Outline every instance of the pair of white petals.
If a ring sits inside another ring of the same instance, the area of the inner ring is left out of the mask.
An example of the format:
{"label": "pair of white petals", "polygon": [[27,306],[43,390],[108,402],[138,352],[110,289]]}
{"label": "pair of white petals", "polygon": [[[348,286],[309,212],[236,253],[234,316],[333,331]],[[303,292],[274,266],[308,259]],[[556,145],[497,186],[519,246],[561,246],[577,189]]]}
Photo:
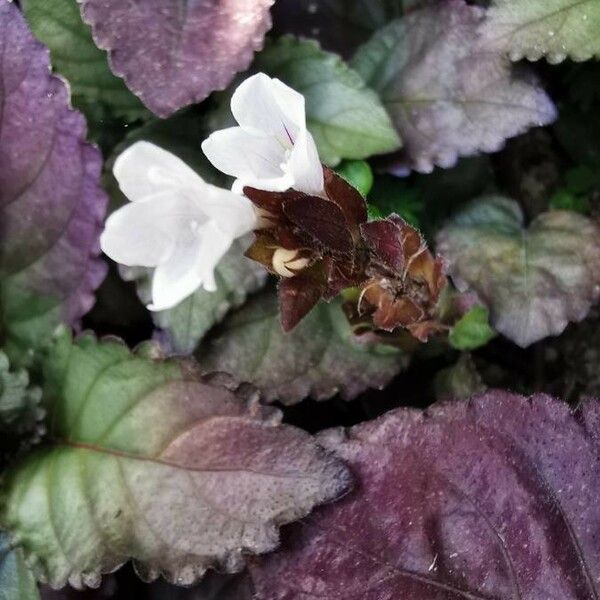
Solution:
{"label": "pair of white petals", "polygon": [[231,109],[240,126],[213,133],[202,145],[205,154],[218,169],[236,178],[232,192],[210,185],[176,156],[148,142],[138,142],[121,154],[115,163],[114,173],[121,189],[131,202],[108,217],[100,246],[109,257],[121,264],[154,268],[151,310],[164,310],[175,306],[201,286],[210,291],[217,290],[213,271],[236,239],[244,236],[255,228],[257,220],[252,204],[241,193],[245,185],[269,191],[282,191],[292,188],[312,194],[321,194],[323,189],[323,172],[314,141],[306,126],[304,97],[279,81],[260,73],[243,82],[232,96]]}

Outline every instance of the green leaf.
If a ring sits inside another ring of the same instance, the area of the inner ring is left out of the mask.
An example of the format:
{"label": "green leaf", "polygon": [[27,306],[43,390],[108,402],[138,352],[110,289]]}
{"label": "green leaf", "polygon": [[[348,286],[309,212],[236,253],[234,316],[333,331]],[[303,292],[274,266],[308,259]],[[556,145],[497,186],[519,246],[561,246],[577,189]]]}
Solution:
{"label": "green leaf", "polygon": [[369,203],[374,208],[378,210],[378,213],[374,212],[373,215],[379,215],[385,217],[393,213],[399,214],[402,218],[415,227],[419,228],[420,224],[420,217],[424,209],[424,205],[422,195],[419,190],[399,178],[391,176],[380,176],[376,180],[373,188],[369,197]]}
{"label": "green leaf", "polygon": [[483,306],[477,305],[468,311],[453,327],[449,335],[450,344],[456,349],[461,350],[474,350],[485,345],[497,335],[496,331],[489,325],[489,309]]}
{"label": "green leaf", "polygon": [[33,575],[25,563],[22,550],[19,548],[12,547],[6,535],[0,532],[0,600],[39,600],[40,596]]}
{"label": "green leaf", "polygon": [[285,36],[268,44],[256,58],[255,64],[256,68],[280,79],[305,96],[308,127],[315,139],[322,162],[335,167],[342,159],[362,159],[378,154],[390,152],[400,147],[400,141],[388,115],[376,93],[366,86],[362,78],[336,55],[322,50],[316,42],[308,40],[300,40],[290,36]]}
{"label": "green leaf", "polygon": [[550,200],[550,207],[559,210],[569,210],[584,214],[588,214],[590,212],[591,208],[590,198],[585,195],[579,195],[564,189],[556,192]]}
{"label": "green leaf", "polygon": [[[156,326],[165,334],[167,347],[177,354],[191,354],[207,332],[216,324],[220,322],[231,309],[243,305],[249,294],[258,291],[265,283],[267,274],[264,268],[243,256],[243,246],[236,241],[225,257],[220,261],[215,270],[216,291],[209,292],[201,288],[172,309],[151,313]],[[151,299],[151,280],[148,269],[122,267],[119,272],[126,281],[136,281],[140,298],[147,305]]]}
{"label": "green leaf", "polygon": [[112,73],[109,67],[106,52],[98,48],[93,41],[90,27],[83,22],[77,0],[23,0],[21,4],[27,20],[37,38],[50,48],[53,68],[68,80],[72,90],[74,105],[81,109],[89,118],[90,122],[97,123],[98,105],[103,105],[109,108],[109,115],[122,116],[132,120],[148,113],[138,98],[128,90],[123,80]]}
{"label": "green leaf", "polygon": [[567,171],[564,177],[564,187],[560,188],[553,196],[550,201],[550,206],[555,209],[572,210],[584,214],[588,214],[591,210],[591,197],[593,193],[600,189],[600,161],[596,159],[585,164],[580,165]]}
{"label": "green leaf", "polygon": [[373,172],[369,164],[365,161],[345,161],[336,169],[337,173],[341,175],[344,179],[359,191],[363,197],[366,197],[372,189],[374,182]]}
{"label": "green leaf", "polygon": [[474,289],[483,303],[489,307],[494,328],[519,345],[525,347],[548,336],[561,334],[569,322],[582,321],[598,298],[600,290],[600,227],[591,220],[572,211],[551,211],[538,216],[528,228],[524,228],[524,216],[517,202],[501,197],[486,197],[473,202],[451,220],[437,236],[437,251],[448,259],[450,273],[460,287]]}
{"label": "green leaf", "polygon": [[479,393],[486,391],[487,387],[484,383],[470,354],[464,352],[454,365],[437,373],[434,380],[434,392],[437,401],[452,401],[461,400],[465,401]]}
{"label": "green leaf", "polygon": [[239,311],[226,320],[215,336],[199,348],[200,361],[205,369],[232,373],[238,381],[247,381],[257,386],[266,400],[278,400],[289,406],[309,396],[321,401],[339,393],[346,399],[352,399],[369,388],[382,388],[399,372],[407,366],[408,357],[390,346],[360,340],[354,336],[338,301],[318,304],[290,334],[283,333],[275,294],[269,291],[256,296]]}
{"label": "green leaf", "polygon": [[499,49],[508,53],[513,61],[522,59],[537,60],[544,56],[552,63],[558,63],[570,58],[576,61],[581,61],[600,56],[600,3],[596,0],[495,0],[493,5],[488,11],[487,21],[484,30],[485,45],[489,48]]}
{"label": "green leaf", "polygon": [[22,433],[33,429],[43,416],[43,411],[40,406],[41,392],[39,388],[30,385],[28,372],[24,369],[13,372],[9,370],[9,361],[6,355],[0,350],[0,432]]}
{"label": "green leaf", "polygon": [[0,523],[22,546],[38,580],[59,588],[68,582],[75,587],[98,585],[102,573],[111,572],[131,558],[144,580],[161,575],[182,585],[191,584],[213,566],[228,573],[243,569],[246,554],[268,552],[278,545],[278,526],[306,515],[314,505],[338,497],[349,485],[349,473],[339,461],[324,453],[307,433],[280,423],[280,412],[258,405],[257,398],[247,387],[236,391],[222,375],[203,380],[197,376],[198,367],[192,363],[160,360],[151,344],[132,354],[125,345],[114,341],[97,342],[90,334],[73,341],[66,334],[58,338],[45,365],[45,397],[48,409],[49,443],[14,466],[4,477],[0,501]]}

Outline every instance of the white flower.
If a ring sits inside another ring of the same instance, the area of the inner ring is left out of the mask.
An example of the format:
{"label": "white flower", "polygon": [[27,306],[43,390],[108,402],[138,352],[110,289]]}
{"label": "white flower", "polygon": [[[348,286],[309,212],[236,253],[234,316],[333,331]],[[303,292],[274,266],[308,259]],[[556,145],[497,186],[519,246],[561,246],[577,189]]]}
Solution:
{"label": "white flower", "polygon": [[268,191],[284,191],[292,187],[298,191],[318,195],[323,193],[323,172],[314,140],[306,126],[305,104],[304,97],[277,79],[272,79],[262,72],[244,81],[237,89],[232,97],[231,108],[233,115],[240,126],[214,132],[201,146],[210,161],[222,172],[237,178],[233,190],[240,191],[245,185]]}
{"label": "white flower", "polygon": [[233,241],[251,231],[256,223],[256,217],[250,201],[242,196],[207,183],[181,160],[172,154],[150,143],[138,142],[122,153],[114,164],[114,174],[123,192],[131,202],[110,215],[100,241],[102,249],[108,256],[120,264],[131,266],[154,267],[151,310],[163,310],[175,306],[201,286],[210,291],[216,291],[214,268],[230,247]]}

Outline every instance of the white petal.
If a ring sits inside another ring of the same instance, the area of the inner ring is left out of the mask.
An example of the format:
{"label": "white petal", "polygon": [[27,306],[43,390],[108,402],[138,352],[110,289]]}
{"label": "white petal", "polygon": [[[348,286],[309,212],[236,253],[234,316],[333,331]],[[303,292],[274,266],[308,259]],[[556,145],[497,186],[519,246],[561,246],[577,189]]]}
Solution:
{"label": "white petal", "polygon": [[216,285],[214,275],[214,269],[231,245],[232,239],[222,233],[213,222],[209,222],[202,227],[193,243],[181,244],[177,245],[170,259],[157,267],[154,273],[152,285],[152,304],[147,307],[154,311],[164,310],[174,307],[194,292],[202,285],[209,291],[216,291]]}
{"label": "white petal", "polygon": [[233,243],[233,239],[224,235],[214,222],[210,222],[203,227],[200,234],[202,242],[201,252],[200,269],[203,287],[208,291],[216,291],[217,288],[214,276],[214,271],[221,260],[228,251]]}
{"label": "white petal", "polygon": [[159,192],[182,188],[192,188],[203,183],[203,179],[180,159],[171,153],[151,143],[142,141],[134,144],[122,153],[115,162],[113,172],[123,193],[132,201],[140,200]]}
{"label": "white petal", "polygon": [[196,290],[202,283],[202,276],[199,268],[201,240],[197,238],[191,243],[177,245],[169,260],[160,265],[155,269],[152,282],[152,303],[147,307],[153,311],[167,310],[177,305]]}
{"label": "white petal", "polygon": [[283,191],[291,187],[292,180],[289,174],[283,172],[282,165],[287,162],[286,150],[275,138],[257,133],[250,133],[239,127],[235,127],[215,132],[202,144],[203,151],[212,164],[221,171],[238,179],[245,185],[251,186],[270,191]]}
{"label": "white petal", "polygon": [[247,198],[239,194],[210,185],[207,185],[202,195],[199,199],[199,204],[203,213],[218,226],[220,230],[233,238],[241,237],[254,229],[257,223],[257,217],[252,204]]}
{"label": "white petal", "polygon": [[111,214],[106,221],[105,228],[99,239],[103,252],[116,262],[129,266],[138,266],[153,267],[168,259],[183,230],[189,229],[189,220],[195,217],[195,207],[184,198],[170,193],[162,193],[149,198],[142,202],[129,203]]}
{"label": "white petal", "polygon": [[294,180],[294,189],[308,194],[319,195],[323,193],[324,187],[324,182],[323,167],[320,161],[316,145],[312,136],[306,129],[298,138],[291,153],[288,164],[288,170]]}
{"label": "white petal", "polygon": [[243,128],[259,130],[266,134],[277,137],[279,141],[289,146],[294,143],[300,131],[306,128],[305,105],[305,100],[303,96],[277,79],[273,79],[261,72],[247,79],[236,89],[231,101],[231,109],[235,119]]}

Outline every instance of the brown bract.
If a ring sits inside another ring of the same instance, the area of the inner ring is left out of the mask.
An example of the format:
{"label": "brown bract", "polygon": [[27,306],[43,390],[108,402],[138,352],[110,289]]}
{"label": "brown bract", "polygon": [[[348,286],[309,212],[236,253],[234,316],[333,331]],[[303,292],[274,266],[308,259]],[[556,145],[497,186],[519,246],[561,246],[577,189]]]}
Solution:
{"label": "brown bract", "polygon": [[407,328],[415,338],[426,342],[430,334],[441,329],[441,325],[436,318],[436,305],[447,282],[443,260],[432,255],[420,233],[398,216],[394,214],[384,220],[367,223],[361,226],[362,237],[372,253],[368,273],[371,278],[363,285],[358,307],[359,315],[370,314],[375,326],[386,331],[392,331],[399,327]]}
{"label": "brown bract", "polygon": [[368,315],[376,329],[392,331],[400,327],[408,329],[419,340],[426,341],[431,332],[440,329],[434,315],[437,302],[446,282],[442,260],[433,257],[419,232],[398,216],[367,223],[367,205],[359,192],[331,170],[324,168],[324,196],[311,196],[291,189],[285,192],[269,192],[247,187],[243,191],[259,210],[260,222],[255,241],[247,252],[247,256],[261,263],[272,273],[280,276],[279,299],[282,324],[285,331],[291,331],[321,299],[331,300],[346,288],[360,288],[360,302],[351,312],[362,318]]}
{"label": "brown bract", "polygon": [[269,192],[247,187],[243,191],[259,210],[261,224],[254,243],[247,252],[247,256],[261,263],[272,273],[282,277],[279,292],[282,325],[286,331],[291,331],[321,298],[332,299],[346,288],[358,285],[363,281],[367,258],[361,239],[360,226],[367,221],[367,206],[359,192],[331,170],[324,167],[324,197],[313,196],[292,190],[284,192]]}

